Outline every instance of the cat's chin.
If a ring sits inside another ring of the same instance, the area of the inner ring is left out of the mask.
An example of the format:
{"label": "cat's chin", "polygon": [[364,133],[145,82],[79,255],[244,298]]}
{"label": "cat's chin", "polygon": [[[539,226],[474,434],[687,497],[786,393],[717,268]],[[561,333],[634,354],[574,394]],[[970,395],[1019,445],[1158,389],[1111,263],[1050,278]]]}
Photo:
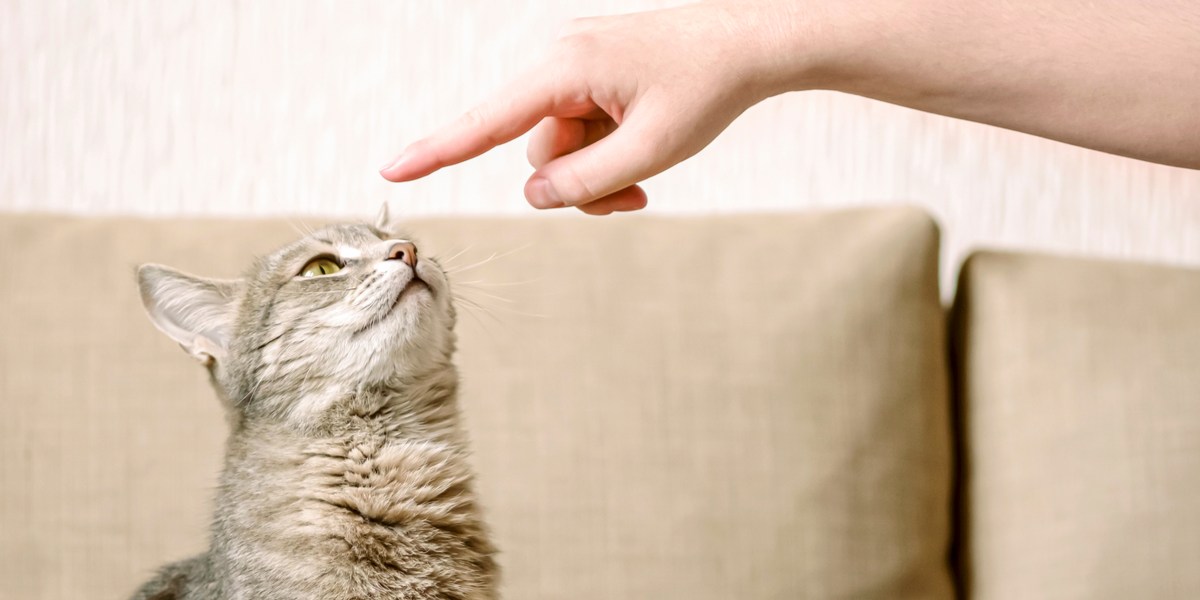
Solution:
{"label": "cat's chin", "polygon": [[352,332],[351,337],[356,338],[363,334],[376,331],[382,328],[395,325],[399,318],[401,328],[416,326],[421,318],[423,313],[433,309],[434,293],[432,287],[418,276],[413,276],[396,295],[394,299],[383,312],[362,326]]}
{"label": "cat's chin", "polygon": [[401,291],[397,300],[397,304],[402,303],[413,296],[424,293],[432,299],[433,293],[432,288],[423,280],[419,277],[413,277],[405,287]]}
{"label": "cat's chin", "polygon": [[430,285],[418,277],[413,277],[400,291],[392,307],[383,320],[387,320],[403,314],[409,315],[410,319],[418,313],[433,309],[434,292]]}

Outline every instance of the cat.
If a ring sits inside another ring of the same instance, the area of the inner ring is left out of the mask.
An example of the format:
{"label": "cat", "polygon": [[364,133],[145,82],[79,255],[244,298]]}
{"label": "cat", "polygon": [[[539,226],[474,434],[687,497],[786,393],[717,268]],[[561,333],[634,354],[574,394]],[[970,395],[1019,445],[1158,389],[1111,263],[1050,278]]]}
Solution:
{"label": "cat", "polygon": [[242,279],[206,280],[158,265],[142,265],[136,274],[143,302],[153,324],[206,367],[231,425],[207,552],[164,567],[132,597],[136,600],[319,599],[485,600],[497,597],[498,569],[476,498],[456,396],[454,312],[448,278],[437,262],[420,253],[414,244],[386,231],[386,211],[376,225],[348,224],[323,227],[257,261]]}

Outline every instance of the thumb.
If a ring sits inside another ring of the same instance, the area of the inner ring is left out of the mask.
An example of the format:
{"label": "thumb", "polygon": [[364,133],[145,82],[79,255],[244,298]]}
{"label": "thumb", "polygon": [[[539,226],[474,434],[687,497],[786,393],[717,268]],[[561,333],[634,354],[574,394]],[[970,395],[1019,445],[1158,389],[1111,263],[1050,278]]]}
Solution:
{"label": "thumb", "polygon": [[661,147],[663,138],[656,129],[631,117],[612,133],[598,141],[579,150],[547,162],[532,175],[525,188],[525,194],[530,204],[537,208],[553,208],[585,204],[629,187],[664,170],[669,164],[663,159],[668,153]]}

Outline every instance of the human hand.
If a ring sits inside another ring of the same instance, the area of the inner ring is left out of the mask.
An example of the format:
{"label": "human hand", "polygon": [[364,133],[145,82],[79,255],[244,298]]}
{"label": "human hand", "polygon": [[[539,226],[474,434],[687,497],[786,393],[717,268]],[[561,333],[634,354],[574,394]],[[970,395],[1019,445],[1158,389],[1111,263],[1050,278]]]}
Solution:
{"label": "human hand", "polygon": [[391,182],[409,181],[474,157],[534,129],[526,154],[535,171],[523,189],[529,204],[540,209],[575,206],[587,214],[601,215],[644,208],[648,199],[638,183],[698,153],[747,108],[780,90],[785,79],[772,55],[777,38],[768,34],[782,26],[770,2],[741,2],[735,5],[712,3],[648,12],[571,21],[542,61],[493,96],[441,130],[410,145],[380,173]]}
{"label": "human hand", "polygon": [[842,3],[794,0],[740,0],[735,3],[712,2],[658,11],[572,21],[539,64],[442,130],[411,145],[380,173],[391,181],[409,181],[476,156],[534,129],[527,155],[535,171],[524,187],[527,200],[536,208],[575,206],[592,215],[640,209],[646,205],[645,192],[636,184],[699,152],[748,107],[771,95],[785,91],[820,88],[841,91],[935,113],[996,125],[1090,148],[1178,166],[1200,169],[1200,121],[1197,61],[1200,39],[1193,34],[1200,12],[1194,3],[1173,3],[1169,11],[1141,3],[1064,4],[1047,13],[1040,2],[997,5],[989,0],[947,0],[917,3],[888,0]]}

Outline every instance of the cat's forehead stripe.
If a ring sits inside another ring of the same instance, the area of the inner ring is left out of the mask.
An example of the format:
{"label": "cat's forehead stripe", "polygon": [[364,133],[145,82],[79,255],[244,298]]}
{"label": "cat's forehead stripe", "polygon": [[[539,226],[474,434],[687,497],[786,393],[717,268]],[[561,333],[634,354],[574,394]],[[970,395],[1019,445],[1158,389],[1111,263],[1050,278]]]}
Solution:
{"label": "cat's forehead stripe", "polygon": [[332,246],[343,244],[359,245],[372,243],[381,239],[379,235],[369,226],[357,225],[351,225],[333,226],[317,232],[312,238],[319,239]]}

